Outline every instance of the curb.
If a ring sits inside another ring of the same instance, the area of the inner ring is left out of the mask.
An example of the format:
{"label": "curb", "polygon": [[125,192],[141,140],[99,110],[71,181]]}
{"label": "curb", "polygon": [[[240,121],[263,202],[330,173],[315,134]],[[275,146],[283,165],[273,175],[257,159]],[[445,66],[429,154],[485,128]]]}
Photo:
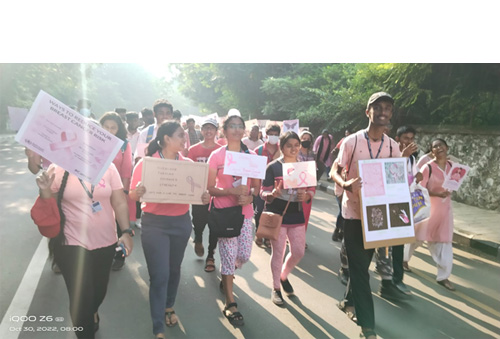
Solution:
{"label": "curb", "polygon": [[[465,247],[469,247],[482,252],[489,255],[496,257],[496,259],[500,259],[500,244],[493,242],[485,240],[475,239],[476,235],[460,229],[454,228],[453,241]],[[317,188],[329,194],[334,195],[334,186],[335,185],[323,182],[318,182]]]}

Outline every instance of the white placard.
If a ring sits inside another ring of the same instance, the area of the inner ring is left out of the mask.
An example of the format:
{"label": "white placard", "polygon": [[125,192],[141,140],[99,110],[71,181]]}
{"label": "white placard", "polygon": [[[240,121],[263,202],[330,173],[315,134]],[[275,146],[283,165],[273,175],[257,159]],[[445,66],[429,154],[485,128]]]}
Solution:
{"label": "white placard", "polygon": [[228,175],[239,176],[243,178],[251,178],[264,179],[267,165],[267,157],[244,153],[238,152],[226,151],[225,161],[223,174]]}
{"label": "white placard", "polygon": [[16,135],[15,140],[45,158],[61,167],[79,178],[92,184],[97,185],[122,146],[123,142],[94,122],[78,113],[45,92],[41,90],[34,102],[24,122]]}
{"label": "white placard", "polygon": [[457,163],[453,163],[448,175],[445,178],[445,180],[443,184],[443,188],[447,189],[449,191],[457,191],[460,187],[469,171],[470,171],[470,166],[464,165]]}
{"label": "white placard", "polygon": [[359,175],[362,180],[362,187],[360,191],[360,197],[363,231],[364,249],[398,245],[415,241],[415,235],[412,204],[407,175],[407,158],[388,158],[382,159],[358,160]]}

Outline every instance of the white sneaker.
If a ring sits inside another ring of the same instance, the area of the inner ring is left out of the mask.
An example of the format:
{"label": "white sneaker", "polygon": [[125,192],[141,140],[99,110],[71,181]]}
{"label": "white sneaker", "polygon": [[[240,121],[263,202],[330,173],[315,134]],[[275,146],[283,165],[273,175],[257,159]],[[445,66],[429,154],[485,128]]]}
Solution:
{"label": "white sneaker", "polygon": [[280,290],[274,290],[273,288],[272,292],[271,299],[274,304],[280,306],[284,304],[284,301]]}
{"label": "white sneaker", "polygon": [[141,219],[137,219],[135,223],[135,226],[140,229],[142,228],[141,221]]}

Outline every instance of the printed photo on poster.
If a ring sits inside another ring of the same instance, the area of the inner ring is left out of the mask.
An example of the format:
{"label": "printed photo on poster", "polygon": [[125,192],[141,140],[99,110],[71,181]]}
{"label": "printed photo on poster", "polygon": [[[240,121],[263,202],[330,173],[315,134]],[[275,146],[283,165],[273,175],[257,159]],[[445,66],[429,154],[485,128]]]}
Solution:
{"label": "printed photo on poster", "polygon": [[390,222],[391,227],[398,227],[409,226],[411,225],[410,214],[410,207],[409,203],[396,203],[392,204],[389,204]]}
{"label": "printed photo on poster", "polygon": [[455,163],[453,163],[448,175],[446,177],[442,187],[450,191],[457,191],[460,187],[465,179],[467,175],[470,170],[470,167],[466,165]]}
{"label": "printed photo on poster", "polygon": [[366,208],[368,220],[368,231],[377,231],[384,230],[388,229],[388,221],[386,209],[386,205],[377,205],[373,206],[367,206]]}
{"label": "printed photo on poster", "polygon": [[367,163],[362,165],[363,177],[363,185],[364,195],[368,197],[381,196],[385,195],[384,183],[382,169],[382,164],[378,163]]}
{"label": "printed photo on poster", "polygon": [[405,170],[404,166],[405,165],[400,162],[386,162],[385,165],[385,170],[386,180],[387,184],[400,184],[405,182]]}

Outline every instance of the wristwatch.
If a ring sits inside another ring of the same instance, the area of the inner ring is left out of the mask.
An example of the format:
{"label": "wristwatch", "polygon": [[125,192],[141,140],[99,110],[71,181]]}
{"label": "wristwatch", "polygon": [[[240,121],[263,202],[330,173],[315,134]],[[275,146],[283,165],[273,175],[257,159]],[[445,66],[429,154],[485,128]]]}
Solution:
{"label": "wristwatch", "polygon": [[131,228],[129,228],[125,230],[120,231],[123,233],[127,233],[132,237],[134,237],[135,233],[133,229]]}

